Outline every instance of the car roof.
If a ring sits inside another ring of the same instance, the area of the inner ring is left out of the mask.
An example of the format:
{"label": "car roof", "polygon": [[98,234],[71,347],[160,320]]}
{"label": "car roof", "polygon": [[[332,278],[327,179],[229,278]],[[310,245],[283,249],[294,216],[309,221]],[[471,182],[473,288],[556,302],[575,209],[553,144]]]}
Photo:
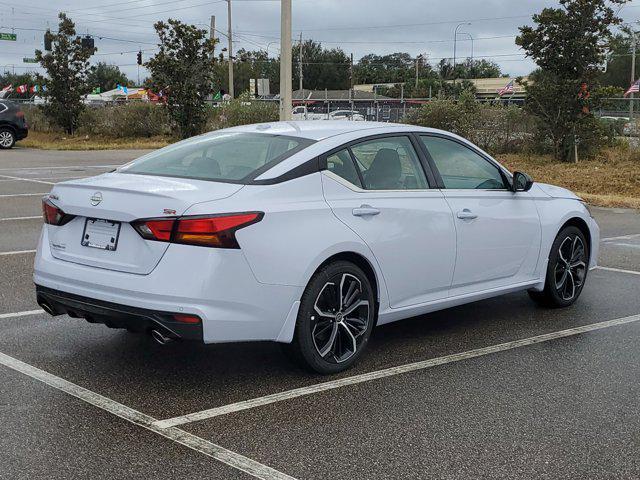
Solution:
{"label": "car roof", "polygon": [[[433,131],[430,129],[404,124],[377,122],[332,121],[322,120],[304,120],[300,121],[276,122],[247,125],[226,129],[223,131],[253,133],[259,133],[283,135],[310,139],[318,141],[331,137],[344,134],[376,129],[387,128],[391,131],[397,131],[400,129],[415,131]],[[219,133],[219,130],[214,133]]]}

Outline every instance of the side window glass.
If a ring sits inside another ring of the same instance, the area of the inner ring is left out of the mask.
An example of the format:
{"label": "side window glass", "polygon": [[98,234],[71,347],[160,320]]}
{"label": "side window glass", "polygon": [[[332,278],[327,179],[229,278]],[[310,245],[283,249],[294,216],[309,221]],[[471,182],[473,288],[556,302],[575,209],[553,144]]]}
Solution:
{"label": "side window glass", "polygon": [[364,180],[364,188],[370,190],[399,190],[428,189],[428,183],[422,166],[409,138],[404,136],[377,139],[364,142],[351,147],[353,153]]}
{"label": "side window glass", "polygon": [[328,157],[327,158],[327,169],[347,181],[361,188],[362,186],[354,164],[350,155],[349,151],[345,149],[338,152]]}
{"label": "side window glass", "polygon": [[420,136],[421,140],[429,152],[442,178],[445,188],[450,189],[506,189],[504,180],[498,168],[470,149],[454,141],[439,137],[425,136]]}

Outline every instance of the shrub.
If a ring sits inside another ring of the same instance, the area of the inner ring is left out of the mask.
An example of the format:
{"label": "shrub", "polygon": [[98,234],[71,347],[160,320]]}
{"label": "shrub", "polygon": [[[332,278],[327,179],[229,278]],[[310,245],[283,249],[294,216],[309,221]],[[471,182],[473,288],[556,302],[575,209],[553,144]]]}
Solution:
{"label": "shrub", "polygon": [[113,106],[98,107],[85,109],[80,119],[79,133],[101,135],[107,137],[127,138],[134,137],[150,137],[164,135],[170,135],[172,132],[169,119],[166,110],[161,105],[139,102],[132,102]]}
{"label": "shrub", "polygon": [[510,106],[483,104],[477,103],[471,94],[465,93],[456,101],[449,99],[432,101],[417,109],[410,111],[405,118],[405,122],[421,126],[435,128],[451,132],[468,139],[483,149],[494,154],[512,152],[529,148],[534,137],[535,127],[532,117],[516,106]]}
{"label": "shrub", "polygon": [[33,131],[44,132],[48,132],[61,131],[61,129],[52,124],[39,106],[33,105],[21,105],[21,108],[25,114],[25,117],[30,129]]}
{"label": "shrub", "polygon": [[207,125],[208,130],[214,130],[255,123],[263,123],[277,121],[279,117],[279,105],[275,102],[256,101],[247,95],[241,95],[240,97],[229,102],[216,107],[212,107]]}
{"label": "shrub", "polygon": [[406,123],[448,131],[464,137],[469,137],[474,129],[477,128],[479,110],[479,106],[472,98],[470,101],[467,95],[461,95],[460,100],[456,101],[451,99],[437,100],[427,103],[421,107],[416,109],[410,110],[404,120]]}

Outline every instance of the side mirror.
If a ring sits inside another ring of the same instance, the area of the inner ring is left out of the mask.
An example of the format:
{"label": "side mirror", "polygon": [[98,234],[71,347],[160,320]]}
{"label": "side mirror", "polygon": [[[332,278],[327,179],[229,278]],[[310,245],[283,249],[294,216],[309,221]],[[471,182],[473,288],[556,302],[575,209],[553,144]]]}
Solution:
{"label": "side mirror", "polygon": [[532,178],[528,174],[521,172],[516,171],[513,175],[513,183],[512,188],[513,192],[524,192],[529,191],[532,187],[534,182]]}

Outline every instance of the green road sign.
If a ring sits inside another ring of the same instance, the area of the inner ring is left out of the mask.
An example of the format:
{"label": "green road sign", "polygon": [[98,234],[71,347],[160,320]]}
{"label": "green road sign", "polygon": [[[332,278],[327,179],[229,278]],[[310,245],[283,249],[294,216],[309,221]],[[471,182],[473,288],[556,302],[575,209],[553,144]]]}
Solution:
{"label": "green road sign", "polygon": [[11,41],[16,41],[17,39],[17,35],[13,33],[4,33],[0,32],[0,40]]}
{"label": "green road sign", "polygon": [[24,57],[23,59],[23,63],[38,63],[38,60],[34,58]]}

